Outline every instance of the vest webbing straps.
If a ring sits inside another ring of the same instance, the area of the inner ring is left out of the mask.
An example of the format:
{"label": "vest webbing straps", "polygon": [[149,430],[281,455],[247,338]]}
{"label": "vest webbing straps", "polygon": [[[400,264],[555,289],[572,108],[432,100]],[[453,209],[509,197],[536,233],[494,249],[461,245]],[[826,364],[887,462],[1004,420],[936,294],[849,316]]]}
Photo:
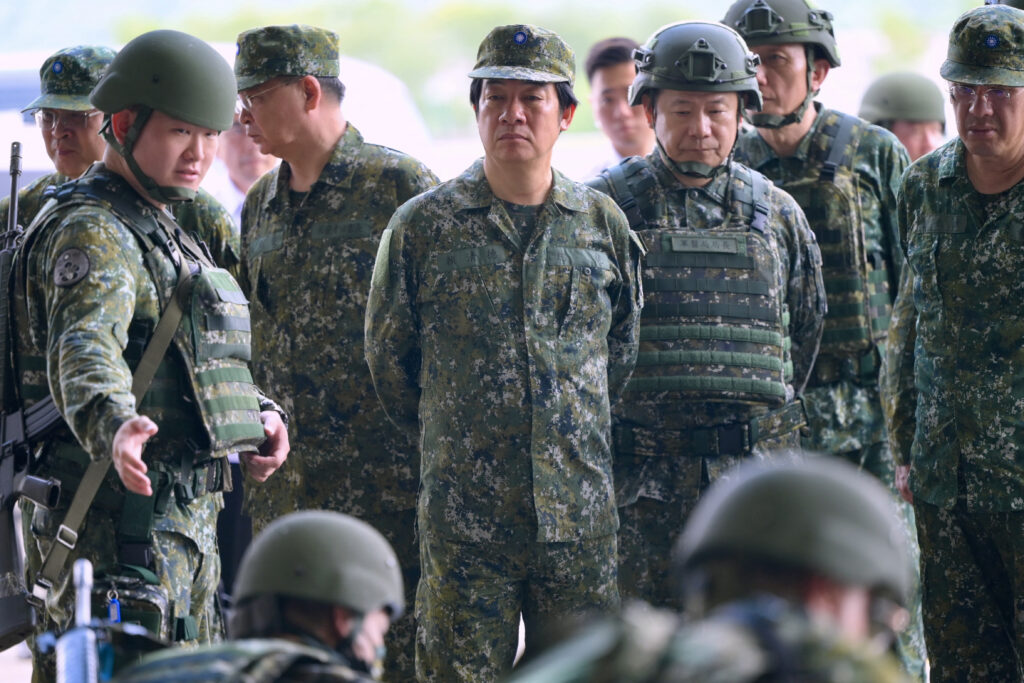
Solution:
{"label": "vest webbing straps", "polygon": [[639,204],[626,178],[622,164],[617,164],[606,170],[614,193],[620,207],[627,218],[631,229],[636,230],[641,228],[645,222],[640,210]]}
{"label": "vest webbing straps", "polygon": [[[46,595],[58,579],[67,562],[68,556],[77,544],[78,532],[112,463],[112,457],[90,463],[76,490],[62,524],[37,576],[32,595],[41,602],[45,603]],[[178,282],[132,377],[132,392],[139,405],[172,341],[183,314],[182,299],[186,296],[191,277],[188,264],[181,253],[177,252],[179,267]]]}
{"label": "vest webbing straps", "polygon": [[835,180],[836,173],[844,158],[846,147],[852,137],[853,129],[857,119],[853,117],[843,117],[831,145],[828,156],[823,165],[820,176],[820,181],[831,183]]}

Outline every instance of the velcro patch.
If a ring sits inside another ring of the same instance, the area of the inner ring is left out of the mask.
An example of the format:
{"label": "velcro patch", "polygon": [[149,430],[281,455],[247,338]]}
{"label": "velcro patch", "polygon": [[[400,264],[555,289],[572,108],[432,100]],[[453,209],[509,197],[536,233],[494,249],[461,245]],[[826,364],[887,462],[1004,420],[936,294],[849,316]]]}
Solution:
{"label": "velcro patch", "polygon": [[85,278],[90,268],[90,262],[86,253],[79,248],[68,248],[58,256],[54,270],[54,281],[57,286],[64,287],[70,287]]}

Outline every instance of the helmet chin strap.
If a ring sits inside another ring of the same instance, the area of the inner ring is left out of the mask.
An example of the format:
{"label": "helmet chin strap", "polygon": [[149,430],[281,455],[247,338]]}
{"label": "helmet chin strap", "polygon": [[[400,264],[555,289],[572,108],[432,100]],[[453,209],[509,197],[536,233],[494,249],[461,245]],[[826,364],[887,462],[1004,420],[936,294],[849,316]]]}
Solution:
{"label": "helmet chin strap", "polygon": [[807,65],[806,79],[807,93],[801,105],[794,111],[785,115],[758,113],[748,113],[744,109],[744,116],[754,127],[776,129],[801,121],[804,115],[819,91],[812,89],[812,78],[814,67],[814,47],[806,44],[805,50]]}
{"label": "helmet chin strap", "polygon": [[723,163],[713,167],[705,163],[694,161],[678,162],[672,159],[664,148],[660,140],[656,139],[656,145],[662,160],[676,173],[690,177],[705,179],[713,179],[729,167],[728,165],[732,155],[731,149],[729,155]]}
{"label": "helmet chin strap", "polygon": [[112,130],[112,116],[107,115],[101,132],[104,139],[118,154],[124,158],[134,176],[142,188],[151,199],[162,204],[194,200],[197,192],[191,188],[178,186],[161,186],[143,171],[133,156],[133,151],[144,126],[152,115],[153,109],[149,107],[141,106],[137,108],[137,114],[132,124],[126,134],[124,144],[118,141]]}

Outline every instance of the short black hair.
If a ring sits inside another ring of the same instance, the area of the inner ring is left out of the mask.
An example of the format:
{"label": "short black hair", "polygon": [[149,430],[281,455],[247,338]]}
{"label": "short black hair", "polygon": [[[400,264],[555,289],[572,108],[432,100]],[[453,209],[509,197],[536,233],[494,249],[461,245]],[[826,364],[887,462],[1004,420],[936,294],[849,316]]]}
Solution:
{"label": "short black hair", "polygon": [[[578,105],[578,100],[573,91],[572,87],[568,82],[562,81],[563,82],[553,83],[555,87],[560,108],[560,112],[564,112],[567,108]],[[483,85],[485,79],[479,78],[474,78],[471,83],[470,92],[470,101],[475,112],[477,110],[482,91]],[[547,83],[536,81],[526,81],[531,84],[543,86]],[[493,80],[502,80],[500,79],[490,79]]]}
{"label": "short black hair", "polygon": [[593,76],[598,69],[625,63],[633,63],[632,53],[639,45],[635,40],[625,37],[612,37],[600,41],[592,46],[586,59],[585,66],[588,82],[592,82]]}
{"label": "short black hair", "polygon": [[345,84],[337,77],[315,77],[320,85],[322,91],[332,97],[341,105],[345,94]]}

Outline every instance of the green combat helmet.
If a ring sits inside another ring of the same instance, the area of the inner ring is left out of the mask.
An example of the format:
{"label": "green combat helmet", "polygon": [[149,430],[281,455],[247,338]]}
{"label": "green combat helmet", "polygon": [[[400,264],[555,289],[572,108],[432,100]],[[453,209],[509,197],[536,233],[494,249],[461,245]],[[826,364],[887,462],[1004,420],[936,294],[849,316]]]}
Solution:
{"label": "green combat helmet", "polygon": [[[283,632],[279,602],[280,598],[292,598],[342,606],[361,616],[379,609],[387,609],[393,621],[402,614],[404,607],[403,579],[395,552],[382,535],[366,523],[344,514],[325,511],[304,511],[283,516],[270,524],[253,541],[243,556],[234,589],[235,607],[230,629],[232,638],[272,637]],[[358,629],[354,630],[349,640],[354,638]]]}
{"label": "green combat helmet", "polygon": [[75,46],[58,51],[46,59],[40,70],[40,95],[25,107],[21,112],[26,112],[46,108],[79,111],[88,111],[94,109],[88,96],[116,55],[114,50],[101,46]]}
{"label": "green combat helmet", "polygon": [[840,459],[829,456],[810,457],[771,463],[753,463],[741,467],[720,484],[711,488],[695,509],[676,546],[674,559],[682,577],[710,561],[725,559],[746,562],[764,562],[826,576],[841,584],[871,588],[903,604],[909,587],[910,567],[891,494],[876,480]]}
{"label": "green combat helmet", "polygon": [[[229,129],[233,122],[236,94],[235,81],[231,66],[208,44],[188,34],[170,30],[157,30],[140,35],[128,43],[114,59],[90,96],[91,103],[108,116],[102,132],[107,143],[125,159],[137,180],[150,197],[159,202],[190,201],[195,197],[195,191],[184,187],[160,186],[143,172],[133,157],[133,149],[144,126],[154,110],[194,125],[220,131]],[[138,113],[123,145],[118,142],[111,129],[109,115],[132,107],[138,107]]]}
{"label": "green combat helmet", "polygon": [[1007,5],[985,5],[966,12],[956,21],[949,35],[947,57],[940,69],[941,76],[948,81],[973,85],[999,85],[1015,87],[1024,86],[1024,13]]}
{"label": "green combat helmet", "polygon": [[[763,100],[757,84],[757,69],[759,58],[748,50],[742,38],[736,31],[721,24],[695,21],[666,25],[654,33],[644,46],[636,48],[633,53],[638,73],[629,89],[629,105],[634,106],[640,103],[645,93],[662,89],[686,91],[719,92],[735,92],[741,97],[741,107],[760,111]],[[676,162],[669,157],[659,139],[657,143],[664,159],[680,173],[703,178],[712,177],[716,169],[699,162]]]}
{"label": "green combat helmet", "polygon": [[861,102],[859,116],[873,124],[877,124],[894,121],[908,121],[923,122],[936,121],[945,126],[945,96],[937,85],[925,76],[910,72],[894,72],[876,79],[866,90]]}
{"label": "green combat helmet", "polygon": [[759,113],[751,115],[750,120],[756,127],[779,128],[800,121],[818,92],[812,90],[811,80],[817,48],[833,68],[841,65],[832,22],[833,16],[829,12],[811,7],[807,0],[736,0],[729,9],[722,23],[737,30],[750,47],[785,44],[804,44],[807,54],[807,94],[803,102],[794,112],[784,115],[763,114]]}
{"label": "green combat helmet", "polygon": [[575,72],[575,59],[573,50],[562,38],[555,33],[539,27],[528,25],[508,25],[494,28],[484,39],[478,49],[477,61],[468,77],[476,79],[509,79],[549,83],[567,82],[572,88]]}

